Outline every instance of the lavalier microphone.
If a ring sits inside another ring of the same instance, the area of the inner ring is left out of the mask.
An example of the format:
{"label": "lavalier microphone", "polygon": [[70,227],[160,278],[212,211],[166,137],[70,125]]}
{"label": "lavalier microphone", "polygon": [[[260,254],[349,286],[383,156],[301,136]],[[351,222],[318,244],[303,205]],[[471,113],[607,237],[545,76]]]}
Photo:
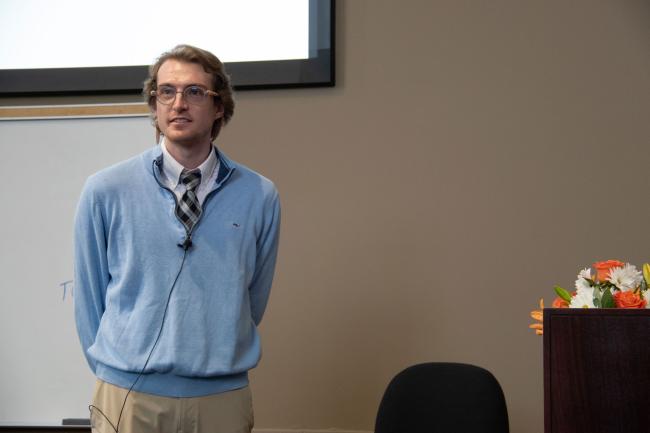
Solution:
{"label": "lavalier microphone", "polygon": [[192,242],[191,237],[189,234],[182,243],[177,244],[178,246],[182,248],[186,251],[192,246]]}

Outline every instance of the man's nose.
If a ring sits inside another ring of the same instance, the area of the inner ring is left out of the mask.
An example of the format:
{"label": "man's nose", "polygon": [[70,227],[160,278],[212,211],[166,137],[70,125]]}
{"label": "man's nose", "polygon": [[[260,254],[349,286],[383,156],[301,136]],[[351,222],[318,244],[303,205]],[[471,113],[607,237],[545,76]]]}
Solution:
{"label": "man's nose", "polygon": [[177,91],[175,97],[173,101],[172,108],[177,111],[184,109],[186,109],[187,105],[187,104],[184,97],[184,93],[180,91]]}

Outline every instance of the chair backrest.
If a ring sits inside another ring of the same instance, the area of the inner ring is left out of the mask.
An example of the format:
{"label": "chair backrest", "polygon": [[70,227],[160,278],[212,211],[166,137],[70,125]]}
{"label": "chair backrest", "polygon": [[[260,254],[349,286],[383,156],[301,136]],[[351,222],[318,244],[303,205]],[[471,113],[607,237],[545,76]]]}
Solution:
{"label": "chair backrest", "polygon": [[507,409],[503,392],[497,380],[489,371],[473,365],[454,363],[425,363],[412,366],[397,374],[389,384],[380,403],[375,426],[375,433],[509,433]]}

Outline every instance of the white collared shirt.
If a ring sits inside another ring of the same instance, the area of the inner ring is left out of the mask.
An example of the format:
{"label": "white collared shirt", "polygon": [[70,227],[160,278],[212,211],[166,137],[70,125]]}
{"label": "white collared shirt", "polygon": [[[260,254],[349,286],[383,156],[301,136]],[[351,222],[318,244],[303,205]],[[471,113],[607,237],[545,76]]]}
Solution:
{"label": "white collared shirt", "polygon": [[[186,191],[186,187],[180,180],[180,174],[184,168],[169,152],[166,147],[165,140],[163,136],[161,143],[163,158],[162,164],[161,179],[165,185],[175,193],[178,202]],[[216,151],[213,146],[206,160],[198,167],[201,173],[201,182],[196,190],[196,194],[200,204],[202,205],[207,195],[216,181],[219,169],[219,161],[216,154]]]}

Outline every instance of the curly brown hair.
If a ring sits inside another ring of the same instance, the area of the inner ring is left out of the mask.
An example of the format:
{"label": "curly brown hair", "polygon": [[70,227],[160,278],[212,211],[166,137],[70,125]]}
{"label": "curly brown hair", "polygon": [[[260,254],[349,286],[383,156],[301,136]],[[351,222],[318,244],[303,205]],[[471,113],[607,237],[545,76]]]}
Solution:
{"label": "curly brown hair", "polygon": [[213,90],[220,95],[215,97],[215,102],[222,105],[224,112],[223,116],[215,121],[212,127],[211,138],[213,141],[218,135],[222,126],[226,124],[233,116],[235,103],[233,97],[233,91],[230,78],[227,74],[223,63],[213,54],[208,51],[190,45],[182,44],[175,47],[171,50],[163,53],[149,69],[149,77],[144,81],[143,92],[144,101],[149,105],[151,112],[152,120],[156,129],[156,138],[158,141],[161,133],[155,118],[156,102],[155,96],[151,95],[152,91],[157,89],[157,75],[160,68],[164,62],[171,59],[191,63],[195,63],[201,65],[205,71],[213,76]]}

